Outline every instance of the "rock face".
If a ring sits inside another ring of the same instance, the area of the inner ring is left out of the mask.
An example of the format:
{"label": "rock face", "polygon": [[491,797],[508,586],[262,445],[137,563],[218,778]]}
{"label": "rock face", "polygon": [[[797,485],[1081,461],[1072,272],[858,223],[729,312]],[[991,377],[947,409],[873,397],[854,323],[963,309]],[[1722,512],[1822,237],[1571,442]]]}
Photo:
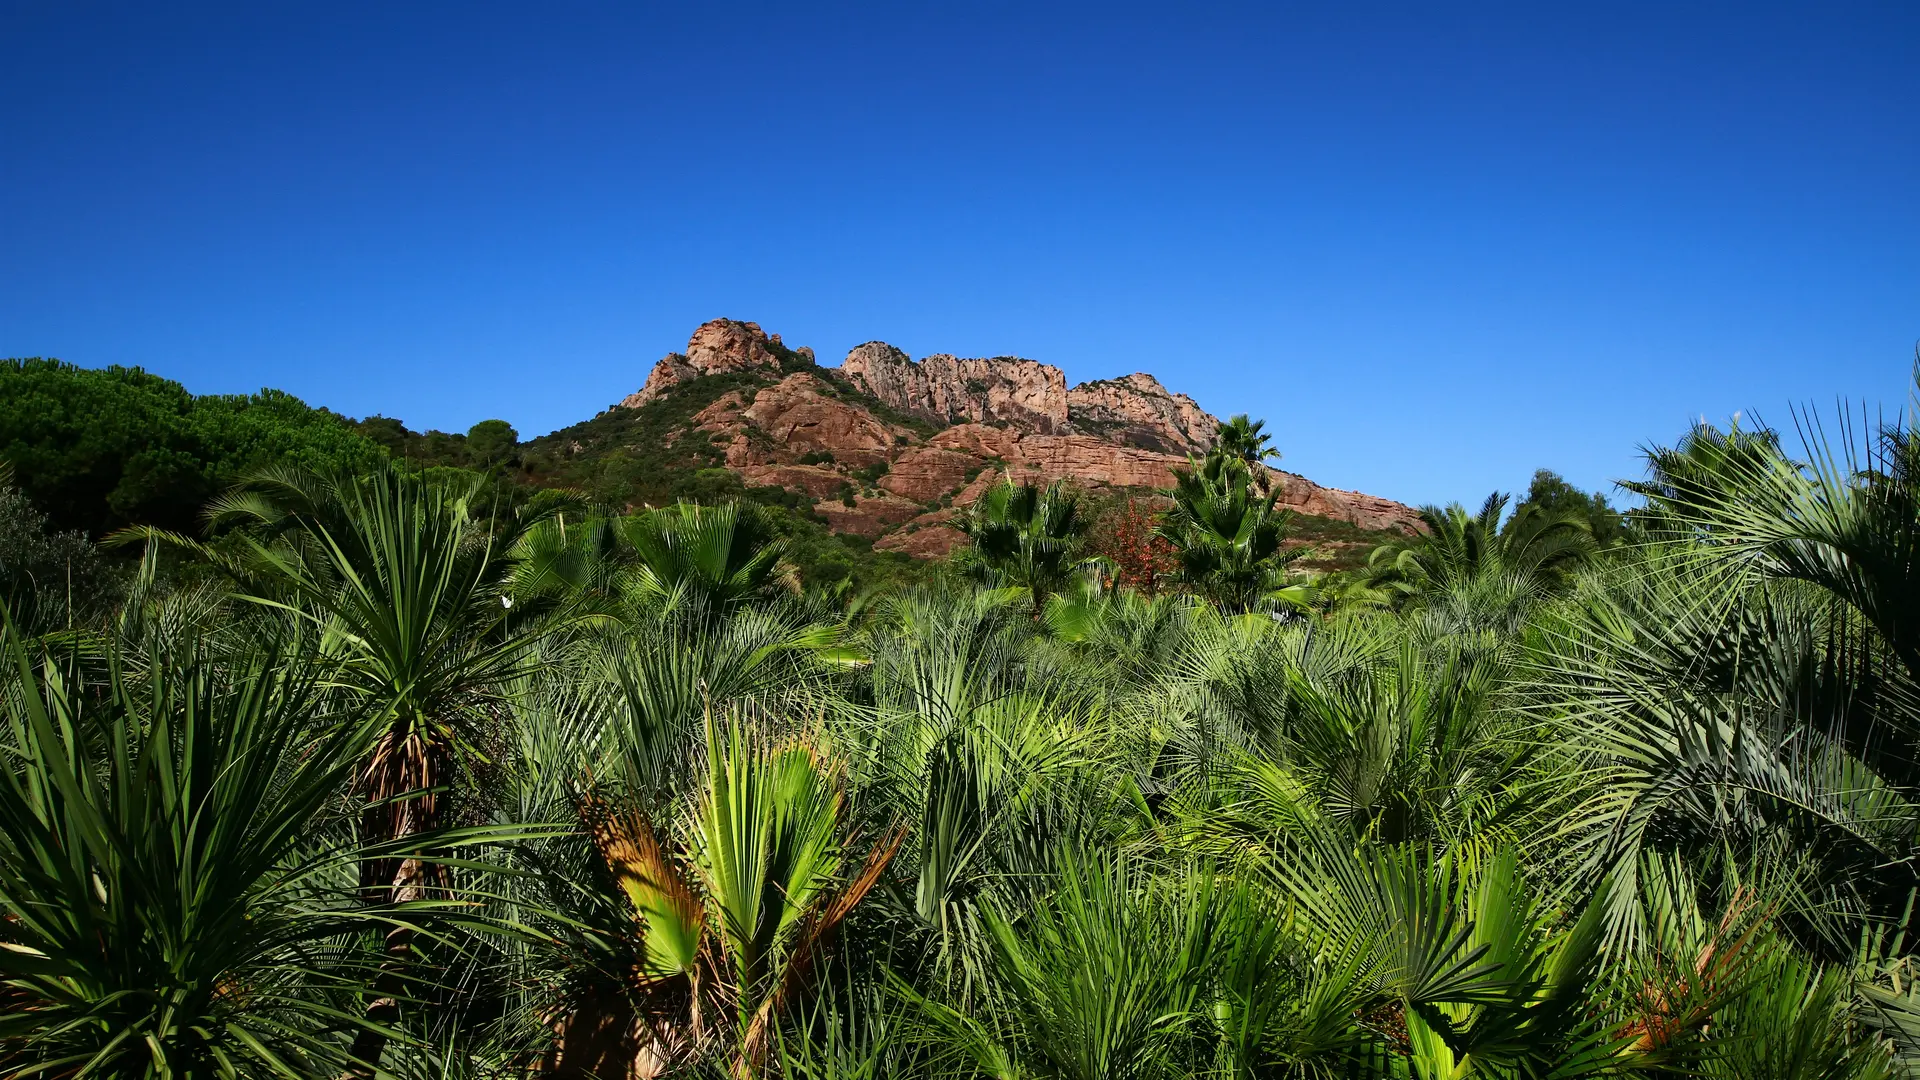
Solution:
{"label": "rock face", "polygon": [[1205,454],[1219,421],[1186,395],[1171,393],[1150,374],[1136,373],[1114,380],[1098,380],[1077,385],[1068,392],[1068,415],[1074,429],[1146,448],[1179,454]]}
{"label": "rock face", "polygon": [[[964,541],[955,518],[1002,477],[1043,482],[1065,479],[1089,489],[1160,489],[1173,485],[1174,469],[1209,447],[1218,421],[1186,395],[1173,393],[1146,372],[1068,387],[1061,369],[1016,357],[967,359],[939,353],[917,361],[884,342],[868,342],[851,350],[838,371],[816,367],[811,349],[789,349],[754,323],[715,319],[694,331],[685,353],[670,354],[655,365],[644,387],[619,404],[641,408],[707,376],[744,373],[752,377],[710,401],[692,418],[693,433],[721,450],[724,462],[747,482],[805,493],[831,530],[873,538],[876,548],[926,557],[943,555]],[[1384,531],[1417,528],[1412,508],[1371,495],[1325,488],[1295,474],[1269,470],[1281,505],[1297,512]]]}
{"label": "rock face", "polygon": [[1045,434],[1065,430],[1068,420],[1067,389],[1063,373],[1058,368],[1019,358],[964,359],[940,353],[914,363],[903,351],[883,342],[870,342],[851,350],[840,371],[875,397],[896,409],[942,424],[975,422],[1004,423]]}
{"label": "rock face", "polygon": [[[703,376],[743,371],[764,370],[777,374],[781,369],[779,358],[768,346],[780,344],[777,334],[771,338],[755,323],[716,318],[694,330],[685,353],[670,353],[657,362],[641,389],[619,402],[622,407],[639,407],[659,398],[676,386]],[[801,350],[808,360],[812,358],[810,350]]]}
{"label": "rock face", "polygon": [[1017,480],[1031,474],[1043,479],[1073,479],[1085,485],[1150,488],[1171,487],[1174,467],[1186,463],[1184,458],[1109,442],[1091,435],[1030,435],[1006,429],[974,424],[957,426],[938,433],[929,441],[932,446],[964,452],[978,458],[994,459]]}
{"label": "rock face", "polygon": [[929,446],[907,449],[891,462],[889,473],[878,482],[878,486],[896,495],[922,503],[931,503],[948,494],[955,493],[983,469],[984,464],[978,456],[945,448]]}
{"label": "rock face", "polygon": [[783,465],[747,465],[740,468],[741,477],[749,484],[761,486],[775,486],[803,492],[815,499],[824,499],[837,496],[848,483],[846,476],[830,468],[815,466]]}
{"label": "rock face", "polygon": [[855,496],[855,506],[848,508],[840,500],[824,500],[816,505],[815,512],[826,518],[829,528],[836,532],[877,538],[919,515],[923,509],[916,503],[890,495],[883,494],[878,496]]}
{"label": "rock face", "polygon": [[892,408],[941,424],[995,423],[1040,435],[1086,434],[1147,449],[1180,454],[1205,452],[1218,421],[1188,397],[1170,393],[1150,374],[1138,373],[1114,380],[1097,380],[1068,388],[1061,369],[1012,356],[969,360],[938,353],[916,362],[898,348],[880,341],[854,347],[842,364],[841,373]]}
{"label": "rock face", "polygon": [[1421,528],[1417,513],[1409,506],[1384,498],[1346,490],[1324,488],[1297,474],[1268,469],[1279,492],[1275,505],[1300,513],[1343,521],[1367,529],[1413,531]]}
{"label": "rock face", "polygon": [[819,376],[803,372],[791,375],[771,387],[762,388],[742,416],[774,443],[766,451],[775,461],[796,461],[806,454],[831,454],[838,464],[864,466],[887,461],[895,445],[895,430],[864,408],[833,398]]}
{"label": "rock face", "polygon": [[947,556],[967,542],[967,536],[957,528],[941,523],[927,523],[918,528],[913,528],[921,519],[908,523],[908,528],[890,534],[873,544],[876,550],[898,552],[918,558],[938,558]]}

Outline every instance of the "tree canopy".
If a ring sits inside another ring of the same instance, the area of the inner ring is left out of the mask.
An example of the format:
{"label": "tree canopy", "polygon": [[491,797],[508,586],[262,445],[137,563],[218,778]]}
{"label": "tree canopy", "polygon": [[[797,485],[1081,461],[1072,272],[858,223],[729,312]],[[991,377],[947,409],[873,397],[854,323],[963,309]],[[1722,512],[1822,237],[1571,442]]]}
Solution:
{"label": "tree canopy", "polygon": [[131,367],[88,369],[47,359],[0,360],[0,459],[12,464],[16,483],[60,530],[78,530],[97,537],[130,524],[149,524],[184,531],[196,528],[199,512],[210,499],[252,469],[271,464],[314,469],[366,469],[386,457],[380,446],[354,430],[343,418],[273,389],[249,395],[193,395],[179,384]]}

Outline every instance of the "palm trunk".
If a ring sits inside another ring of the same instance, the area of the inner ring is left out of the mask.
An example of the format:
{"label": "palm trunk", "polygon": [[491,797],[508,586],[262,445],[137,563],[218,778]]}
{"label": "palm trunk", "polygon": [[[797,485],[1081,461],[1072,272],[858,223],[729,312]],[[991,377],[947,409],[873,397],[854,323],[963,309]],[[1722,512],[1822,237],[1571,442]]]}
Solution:
{"label": "palm trunk", "polygon": [[[437,788],[442,770],[443,749],[420,736],[417,724],[401,724],[384,736],[372,754],[366,772],[369,806],[362,820],[366,835],[398,841],[430,832],[440,824]],[[389,1037],[381,1029],[398,1023],[414,947],[415,931],[409,926],[395,926],[387,932],[383,945],[384,958],[369,988],[372,999],[362,1013],[367,1025],[356,1036],[350,1052],[355,1062],[341,1080],[372,1080],[379,1069]],[[362,864],[362,893],[370,906],[400,904],[427,899],[438,875],[433,863],[411,856],[370,859]]]}
{"label": "palm trunk", "polygon": [[556,1080],[625,1080],[639,1071],[641,1022],[626,994],[612,991],[595,995],[574,1008],[555,1025],[556,1038],[538,1068],[540,1075]]}

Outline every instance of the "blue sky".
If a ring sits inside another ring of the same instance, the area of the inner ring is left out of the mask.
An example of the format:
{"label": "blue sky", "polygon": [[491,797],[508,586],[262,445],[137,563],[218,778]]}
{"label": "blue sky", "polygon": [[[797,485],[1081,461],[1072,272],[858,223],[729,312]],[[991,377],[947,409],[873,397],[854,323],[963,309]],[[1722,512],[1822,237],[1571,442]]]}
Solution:
{"label": "blue sky", "polygon": [[1901,404],[1920,323],[1920,5],[1523,4],[730,6],[715,4],[104,4],[78,0],[0,0],[0,355],[54,355],[83,365],[138,364],[206,393],[282,387],[317,405],[454,430],[497,415],[531,436],[588,416],[639,386],[650,364],[711,316],[751,319],[830,362],[875,337],[914,353],[1024,354],[1064,368],[1071,382],[1147,370],[1215,412],[1265,416],[1290,467],[1324,483],[1415,501],[1475,500],[1548,466],[1591,488],[1640,471],[1636,447],[1743,408],[1784,422],[1790,402]]}

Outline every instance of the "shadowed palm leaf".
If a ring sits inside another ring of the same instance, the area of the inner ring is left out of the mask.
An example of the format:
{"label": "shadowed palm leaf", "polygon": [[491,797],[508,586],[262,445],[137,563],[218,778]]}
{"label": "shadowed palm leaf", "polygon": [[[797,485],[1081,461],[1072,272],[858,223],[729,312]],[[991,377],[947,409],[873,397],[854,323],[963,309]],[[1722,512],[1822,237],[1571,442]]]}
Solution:
{"label": "shadowed palm leaf", "polygon": [[0,770],[0,1068],[67,1076],[276,1076],[346,1067],[349,1036],[368,1027],[349,1012],[353,991],[373,975],[380,956],[355,944],[358,933],[399,924],[405,915],[361,908],[351,869],[357,854],[336,798],[378,729],[366,723],[365,709],[327,694],[320,669],[272,652],[220,658],[192,653],[164,658],[136,685],[113,666],[104,684],[85,685],[71,666],[48,661],[36,666],[9,633],[3,651],[16,677],[4,699],[6,768]]}

